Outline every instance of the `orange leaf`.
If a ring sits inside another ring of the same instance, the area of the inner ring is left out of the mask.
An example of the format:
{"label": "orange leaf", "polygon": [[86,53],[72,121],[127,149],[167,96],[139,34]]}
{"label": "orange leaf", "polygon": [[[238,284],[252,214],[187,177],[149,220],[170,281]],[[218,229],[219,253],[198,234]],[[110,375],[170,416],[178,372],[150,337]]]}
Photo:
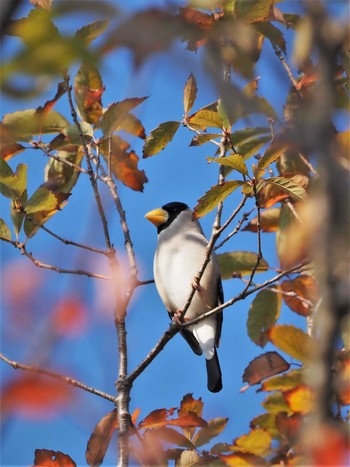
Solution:
{"label": "orange leaf", "polygon": [[283,392],[283,395],[291,410],[293,412],[304,414],[308,413],[313,410],[314,406],[314,397],[312,392],[310,388],[304,385],[300,385],[295,388]]}
{"label": "orange leaf", "polygon": [[89,439],[86,450],[86,461],[90,466],[94,466],[102,464],[105,455],[111,440],[112,436],[114,432],[118,426],[118,414],[117,409],[113,409],[113,410],[103,417],[96,425]]}
{"label": "orange leaf", "polygon": [[153,411],[143,420],[139,423],[138,428],[138,429],[145,428],[150,428],[162,426],[166,426],[169,422],[168,417],[172,415],[174,413],[175,409],[176,408],[172,408],[168,410],[166,409],[158,409]]}
{"label": "orange leaf", "polygon": [[41,467],[76,467],[76,463],[72,460],[70,456],[59,451],[55,451],[43,449],[36,449],[35,452],[34,465]]}
{"label": "orange leaf", "polygon": [[60,414],[65,406],[72,402],[73,396],[72,387],[61,381],[45,378],[38,375],[32,375],[22,374],[19,378],[15,378],[4,386],[2,390],[2,409],[3,413],[18,414],[26,418],[37,419],[52,417]]}
{"label": "orange leaf", "polygon": [[317,428],[317,431],[307,432],[303,438],[304,447],[310,458],[310,464],[314,466],[344,466],[349,465],[349,442],[346,434],[342,431],[340,427],[335,424],[329,425],[323,424]]}
{"label": "orange leaf", "polygon": [[350,381],[349,377],[350,373],[350,352],[339,352],[336,359],[335,366],[336,376],[337,374],[336,383],[336,390],[339,400],[342,405],[350,405]]}
{"label": "orange leaf", "polygon": [[180,417],[184,416],[190,413],[193,413],[200,417],[202,416],[203,405],[204,405],[200,397],[198,400],[197,400],[192,397],[192,394],[186,394],[183,398],[181,402],[180,408],[178,409],[178,413]]}
{"label": "orange leaf", "polygon": [[207,422],[203,419],[199,417],[194,413],[190,413],[178,418],[170,420],[167,421],[167,425],[177,426],[182,428],[195,427],[205,427],[207,426]]}
{"label": "orange leaf", "polygon": [[48,113],[54,106],[61,96],[62,97],[66,92],[66,87],[64,82],[60,82],[62,83],[58,83],[57,90],[57,91],[53,99],[46,101],[46,102],[43,106],[39,106],[35,112],[39,115],[43,115]]}
{"label": "orange leaf", "polygon": [[292,295],[291,296],[283,294],[283,298],[286,304],[294,311],[299,314],[303,316],[309,316],[313,309],[313,304],[317,299],[317,286],[315,280],[311,276],[307,275],[301,275],[292,280],[285,280],[281,285],[282,290],[287,293]]}
{"label": "orange leaf", "polygon": [[256,456],[252,454],[248,454],[240,453],[241,454],[220,455],[219,457],[226,465],[234,467],[238,466],[240,467],[263,466],[268,465],[263,458]]}
{"label": "orange leaf", "polygon": [[73,337],[81,335],[86,330],[88,314],[85,305],[79,297],[73,295],[62,298],[56,305],[53,311],[52,320],[55,332],[60,335]]}

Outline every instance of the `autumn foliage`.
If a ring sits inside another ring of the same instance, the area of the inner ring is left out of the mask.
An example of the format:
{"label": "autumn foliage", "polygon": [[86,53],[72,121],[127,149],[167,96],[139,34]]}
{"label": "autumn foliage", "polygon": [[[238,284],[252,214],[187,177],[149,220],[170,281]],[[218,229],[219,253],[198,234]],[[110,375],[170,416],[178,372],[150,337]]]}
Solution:
{"label": "autumn foliage", "polygon": [[[56,26],[56,19],[68,18],[76,10],[73,4],[62,9],[59,1],[31,0],[33,7],[23,19],[8,18],[6,34],[19,38],[22,46],[3,62],[1,84],[3,91],[20,99],[23,94],[41,96],[40,78],[47,77],[51,98],[35,108],[17,109],[2,116],[0,127],[0,194],[9,215],[0,219],[0,235],[3,248],[15,248],[35,271],[7,269],[4,300],[13,307],[13,337],[30,323],[21,311],[36,308],[42,294],[42,278],[36,275],[36,267],[57,272],[58,282],[64,274],[73,274],[78,284],[81,275],[112,284],[110,322],[115,323],[118,338],[119,372],[114,374],[117,395],[109,395],[69,377],[69,362],[62,368],[49,368],[44,357],[27,364],[12,361],[3,348],[2,360],[19,371],[2,384],[1,410],[4,417],[15,414],[32,419],[56,416],[63,406],[73,406],[77,392],[81,389],[108,400],[111,406],[92,429],[85,452],[88,465],[101,465],[117,433],[119,465],[214,465],[345,465],[348,449],[346,409],[350,402],[350,383],[348,265],[349,230],[347,198],[349,161],[349,129],[344,127],[345,114],[349,109],[349,32],[343,23],[332,19],[318,1],[305,3],[304,13],[287,12],[288,2],[269,0],[194,1],[179,8],[148,7],[110,25],[107,17],[120,14],[107,2],[90,2],[106,16],[70,33]],[[247,314],[245,334],[259,348],[253,361],[246,361],[241,392],[256,390],[264,395],[261,412],[251,420],[249,431],[233,439],[225,429],[229,418],[206,418],[203,400],[187,393],[170,408],[156,408],[147,415],[141,405],[131,414],[128,401],[133,397],[132,384],[181,328],[174,322],[132,372],[125,365],[128,306],[137,289],[151,281],[141,281],[119,186],[142,194],[148,184],[147,159],[160,157],[174,142],[181,131],[187,131],[190,150],[203,149],[204,162],[217,172],[217,183],[204,189],[194,208],[195,219],[216,211],[211,248],[216,250],[223,281],[240,286],[236,294],[232,285],[221,310],[243,301]],[[183,112],[148,131],[137,114],[148,96],[128,96],[105,107],[102,64],[117,51],[128,49],[136,72],[155,54],[170,53],[171,47],[181,47],[205,62],[207,76],[214,84],[218,99],[201,106],[198,95],[206,92],[192,71],[183,85]],[[68,209],[84,178],[92,187],[90,203],[97,206],[96,222],[102,225],[103,248],[66,238],[50,229],[50,220]],[[71,340],[80,336],[94,321],[85,294],[78,288],[46,307],[47,339],[52,346],[63,336]],[[37,260],[30,248],[33,237],[52,235],[61,243],[108,258],[107,272],[82,266],[72,270]],[[260,90],[256,67],[264,58],[265,47],[272,47],[277,64],[289,79],[289,89],[280,108],[275,109]],[[76,466],[68,454],[38,447],[34,461],[35,466]],[[120,219],[122,239],[116,249],[111,241],[102,192],[107,193]],[[39,186],[32,187],[31,158],[39,155],[47,161]],[[238,233],[257,239],[255,251],[239,248],[230,240]],[[275,263],[264,258],[266,237],[274,245]],[[25,92],[16,86],[16,78],[23,73],[29,80]],[[299,319],[300,327],[281,320],[281,311]],[[134,139],[142,140],[142,155],[132,148]],[[16,163],[19,153],[26,162]],[[292,73],[291,62],[299,72]]]}

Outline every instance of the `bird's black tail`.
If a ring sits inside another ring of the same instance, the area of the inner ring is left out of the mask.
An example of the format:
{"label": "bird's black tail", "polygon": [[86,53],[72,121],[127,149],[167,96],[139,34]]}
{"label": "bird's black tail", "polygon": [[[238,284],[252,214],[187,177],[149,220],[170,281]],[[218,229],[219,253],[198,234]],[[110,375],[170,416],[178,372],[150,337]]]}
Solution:
{"label": "bird's black tail", "polygon": [[219,392],[222,388],[222,376],[219,362],[217,354],[216,349],[214,355],[210,360],[206,360],[207,376],[208,379],[207,384],[208,390],[212,392]]}

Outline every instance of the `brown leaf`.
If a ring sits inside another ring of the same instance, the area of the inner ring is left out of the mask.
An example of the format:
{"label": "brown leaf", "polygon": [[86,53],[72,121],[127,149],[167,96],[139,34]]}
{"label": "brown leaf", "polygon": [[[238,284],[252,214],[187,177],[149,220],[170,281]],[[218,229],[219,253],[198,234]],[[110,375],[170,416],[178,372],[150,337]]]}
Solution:
{"label": "brown leaf", "polygon": [[82,119],[90,123],[97,123],[101,117],[103,110],[101,97],[105,89],[103,85],[101,76],[97,68],[87,63],[83,63],[80,67],[75,77],[74,84],[74,93],[78,111]]}
{"label": "brown leaf", "polygon": [[105,455],[111,440],[113,433],[117,429],[118,425],[118,414],[117,409],[113,409],[113,410],[103,417],[96,425],[89,439],[86,450],[86,459],[87,463],[91,466],[97,466],[102,464]]}
{"label": "brown leaf", "polygon": [[198,400],[197,400],[193,398],[192,394],[186,394],[183,398],[181,402],[180,407],[178,410],[178,413],[180,417],[184,416],[188,414],[193,413],[200,417],[202,416],[203,405],[204,405],[200,397]]}
{"label": "brown leaf", "polygon": [[138,429],[151,428],[158,426],[163,426],[167,425],[169,421],[168,418],[170,416],[174,413],[175,409],[176,408],[172,408],[168,410],[166,409],[158,409],[151,412],[147,417],[139,423],[138,428]]}
{"label": "brown leaf", "polygon": [[282,291],[292,295],[283,295],[283,299],[289,308],[290,308],[297,313],[303,316],[309,316],[312,312],[314,308],[314,304],[317,300],[318,296],[318,289],[315,281],[310,275],[301,275],[292,280],[284,280],[281,285]]}
{"label": "brown leaf", "polygon": [[70,456],[59,451],[55,451],[44,449],[36,449],[35,452],[34,465],[41,467],[76,467],[76,463],[72,460]]}
{"label": "brown leaf", "polygon": [[276,415],[275,422],[276,426],[281,436],[286,439],[289,443],[293,443],[296,439],[302,422],[302,418],[300,414],[296,413],[289,415],[285,412],[281,412]]}
{"label": "brown leaf", "polygon": [[251,386],[259,383],[263,380],[270,377],[288,370],[290,366],[278,353],[274,351],[275,352],[267,352],[257,357],[252,361],[250,362],[248,366],[245,370],[243,376],[243,381],[248,383],[250,387]]}
{"label": "brown leaf", "polygon": [[[260,215],[260,229],[264,232],[273,232],[278,229],[280,213],[280,208],[273,208],[262,211]],[[257,228],[258,218],[254,217],[243,229],[244,231],[257,232]]]}
{"label": "brown leaf", "polygon": [[64,382],[43,377],[38,375],[30,374],[22,374],[20,377],[14,378],[2,387],[2,394],[1,407],[3,415],[6,413],[14,414],[14,413],[29,419],[35,419],[50,418],[60,414],[65,407],[73,400],[73,394],[72,387]]}

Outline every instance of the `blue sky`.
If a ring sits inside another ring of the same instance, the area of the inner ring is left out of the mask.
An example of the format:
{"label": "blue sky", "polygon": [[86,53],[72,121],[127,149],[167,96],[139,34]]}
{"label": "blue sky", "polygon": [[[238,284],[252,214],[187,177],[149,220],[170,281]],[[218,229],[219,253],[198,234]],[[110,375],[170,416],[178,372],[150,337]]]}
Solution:
{"label": "blue sky", "polygon": [[[20,310],[28,321],[28,329],[13,328],[13,311],[6,300],[5,279],[1,278],[3,290],[1,344],[2,352],[13,360],[38,363],[57,369],[89,385],[114,394],[114,383],[117,377],[117,342],[112,317],[98,299],[106,293],[91,279],[64,275],[49,271],[38,271],[10,245],[0,244],[4,271],[13,262],[28,275],[39,273],[37,290],[39,297]],[[176,336],[145,372],[137,379],[132,390],[131,409],[141,408],[141,419],[156,408],[177,407],[185,393],[192,392],[195,398],[201,397],[204,403],[204,418],[229,417],[228,426],[218,440],[230,442],[235,437],[248,431],[250,419],[263,412],[260,402],[264,396],[255,393],[255,387],[241,394],[243,371],[250,361],[264,351],[251,342],[247,336],[246,322],[250,299],[225,310],[223,332],[219,354],[223,376],[224,389],[218,395],[207,392],[204,359],[195,356],[181,337]],[[206,157],[215,155],[212,147],[189,148],[189,143],[193,135],[182,127],[170,145],[161,153],[149,159],[140,160],[139,167],[145,171],[149,180],[143,193],[134,192],[118,183],[118,187],[126,213],[140,269],[140,279],[151,279],[153,255],[157,240],[155,228],[143,217],[147,211],[170,201],[183,201],[193,207],[200,196],[217,182],[217,165],[206,163]],[[108,55],[100,69],[106,90],[103,96],[104,106],[128,97],[151,96],[135,112],[145,126],[147,134],[160,123],[169,120],[181,120],[183,113],[183,87],[189,74],[194,72],[198,85],[198,97],[195,110],[216,100],[218,93],[200,64],[201,52],[196,55],[185,50],[184,43],[172,48],[172,53],[153,56],[136,72],[132,66],[130,53],[124,50]],[[48,420],[25,420],[16,416],[6,419],[2,428],[1,465],[30,465],[36,448],[58,450],[70,455],[79,466],[84,464],[86,442],[94,426],[100,418],[113,408],[110,403],[76,389],[74,403],[58,416]],[[127,322],[130,371],[141,361],[167,328],[169,318],[152,284],[138,290],[130,306]],[[81,177],[66,207],[49,221],[47,226],[64,237],[103,248],[103,235],[88,179]],[[94,270],[104,267],[98,257],[61,244],[44,232],[40,232],[28,243],[28,250],[41,261],[67,268],[81,267]],[[87,305],[89,316],[88,328],[80,335],[45,341],[49,335],[50,311],[65,294],[77,294]],[[256,75],[260,76],[259,93],[267,98],[280,116],[289,87],[289,80],[267,41]],[[33,151],[23,153],[9,161],[14,169],[19,162],[28,163],[29,192],[33,192],[42,181],[46,158]],[[117,215],[105,189],[101,189],[108,218],[112,240],[118,251],[123,251],[123,242]],[[1,96],[1,114],[41,105],[54,94],[54,87],[48,93],[29,102],[20,102]],[[223,251],[256,251],[256,236],[244,231],[223,247]],[[269,264],[277,266],[273,233],[263,235],[263,253]],[[224,282],[225,298],[231,298],[243,288],[239,279]],[[305,321],[284,307],[279,321],[303,326]],[[92,18],[75,16],[64,28],[73,32]],[[166,2],[134,1],[127,3],[129,11],[153,5],[166,5]],[[241,198],[238,193],[228,197],[224,215],[229,215]],[[12,369],[1,363],[1,375],[3,384],[15,376]],[[327,5],[345,17],[347,3],[335,1]],[[208,215],[201,221],[205,232],[209,236],[214,215]],[[104,464],[112,466],[115,462],[115,448],[112,443]],[[68,106],[64,96],[55,107],[69,118]],[[143,141],[128,138],[132,148],[141,156]],[[1,217],[8,221],[9,215],[6,200],[1,199]],[[294,12],[300,9],[300,2],[289,2],[284,11]],[[260,118],[239,123],[243,127],[264,123]],[[15,39],[6,39],[5,46],[7,54],[15,44]],[[268,276],[260,275],[256,280],[264,280]],[[28,6],[18,16],[24,16]]]}

